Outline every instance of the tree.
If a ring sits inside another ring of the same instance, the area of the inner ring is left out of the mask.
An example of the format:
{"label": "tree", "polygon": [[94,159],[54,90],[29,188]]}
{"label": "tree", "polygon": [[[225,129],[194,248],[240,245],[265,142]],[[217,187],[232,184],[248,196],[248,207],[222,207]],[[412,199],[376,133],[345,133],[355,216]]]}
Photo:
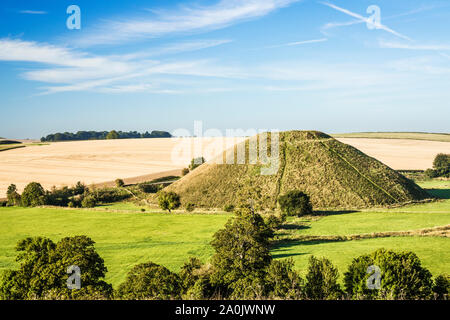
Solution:
{"label": "tree", "polygon": [[309,196],[300,191],[296,190],[292,190],[283,195],[280,196],[278,200],[279,205],[282,212],[290,216],[299,216],[312,213],[312,207]]}
{"label": "tree", "polygon": [[[426,299],[430,298],[432,291],[432,275],[427,269],[423,268],[417,255],[412,252],[402,252],[398,253],[393,251],[380,249],[372,253],[355,258],[344,275],[345,290],[350,297],[358,299],[362,298],[365,299]],[[368,278],[372,276],[368,271],[368,267],[373,265],[378,267],[381,272],[380,277],[380,289],[370,289],[367,284]]]}
{"label": "tree", "polygon": [[447,274],[443,274],[435,278],[433,289],[434,294],[435,292],[436,298],[441,300],[446,298],[448,295],[450,291],[450,276]]}
{"label": "tree", "polygon": [[23,192],[21,197],[21,201],[23,206],[27,207],[31,206],[32,207],[46,204],[45,190],[43,188],[40,183],[34,182],[30,182],[25,188]]}
{"label": "tree", "polygon": [[124,186],[125,184],[123,180],[121,179],[116,179],[115,182],[116,187],[117,187],[119,188]]}
{"label": "tree", "polygon": [[[21,264],[18,270],[9,270],[4,274],[0,283],[0,299],[43,299],[47,298],[70,299],[85,299],[93,296],[107,298],[112,294],[112,287],[102,280],[107,271],[103,260],[94,249],[94,241],[85,236],[65,237],[55,244],[51,239],[41,237],[27,238],[18,242],[16,249],[18,253],[16,260]],[[66,270],[73,265],[78,266],[81,271],[81,289],[71,290],[67,288],[67,282],[69,275]]]}
{"label": "tree", "polygon": [[88,195],[84,196],[81,202],[81,206],[84,208],[92,208],[96,206],[97,202],[95,196],[91,195]]}
{"label": "tree", "polygon": [[203,156],[201,157],[193,158],[189,166],[189,170],[191,171],[195,169],[201,165],[202,164],[206,162],[204,157]]}
{"label": "tree", "polygon": [[187,168],[183,168],[185,169],[182,169],[181,175],[184,176],[186,175],[191,171]]}
{"label": "tree", "polygon": [[119,133],[118,135],[117,131],[113,130],[111,131],[106,135],[106,139],[119,139]]}
{"label": "tree", "polygon": [[164,267],[151,262],[140,264],[135,266],[128,274],[125,282],[120,285],[117,291],[117,297],[123,299],[133,299],[137,300],[144,299],[179,299],[181,292],[181,286],[180,279],[177,274],[171,272],[171,271]]}
{"label": "tree", "polygon": [[158,196],[158,200],[160,208],[164,210],[168,210],[170,214],[172,209],[177,209],[181,204],[179,195],[174,192],[170,192],[160,191]]}
{"label": "tree", "polygon": [[312,255],[309,260],[308,271],[306,277],[305,293],[307,298],[315,300],[334,299],[338,299],[343,294],[338,283],[339,274],[337,268],[334,267],[330,260],[323,258],[316,258]]}
{"label": "tree", "polygon": [[17,192],[17,188],[15,184],[12,184],[8,187],[7,192],[7,200],[9,205],[20,205],[21,201],[21,197],[19,193]]}
{"label": "tree", "polygon": [[223,229],[216,232],[211,243],[215,251],[212,260],[213,273],[211,279],[213,284],[220,287],[224,296],[229,295],[238,284],[238,280],[248,277],[256,277],[263,278],[265,273],[265,269],[270,263],[272,259],[270,252],[270,238],[274,236],[272,229],[265,225],[263,218],[247,209],[242,209],[236,213],[236,216],[228,221]]}
{"label": "tree", "polygon": [[437,176],[450,177],[450,154],[446,154],[440,153],[435,158],[433,162],[433,167],[435,172]]}
{"label": "tree", "polygon": [[271,299],[303,299],[305,295],[303,285],[304,285],[303,280],[297,272],[293,269],[294,263],[291,257],[290,259],[280,260],[273,260],[267,269],[267,273],[265,279],[266,284],[267,297]]}

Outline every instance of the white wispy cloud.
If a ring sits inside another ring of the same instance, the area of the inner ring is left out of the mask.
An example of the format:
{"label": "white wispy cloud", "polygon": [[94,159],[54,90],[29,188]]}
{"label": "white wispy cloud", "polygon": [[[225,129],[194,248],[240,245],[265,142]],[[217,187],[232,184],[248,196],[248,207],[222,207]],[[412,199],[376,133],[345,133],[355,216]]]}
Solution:
{"label": "white wispy cloud", "polygon": [[[359,14],[346,9],[327,2],[320,2],[320,3],[352,17],[357,19],[358,20],[362,23],[369,23],[369,24],[373,23],[370,18],[366,17],[363,16]],[[379,29],[383,30],[392,34],[400,38],[407,40],[411,40],[410,38],[380,23],[374,26],[378,29]],[[352,23],[353,24],[357,22]]]}
{"label": "white wispy cloud", "polygon": [[[186,33],[212,30],[222,28],[239,22],[264,16],[276,10],[287,6],[293,3],[302,0],[221,0],[217,4],[210,6],[183,6],[177,12],[159,11],[153,10],[153,16],[146,17],[118,18],[114,21],[110,21],[98,26],[96,30],[89,34],[75,40],[78,45],[111,44],[142,39],[158,37],[169,34],[178,33]],[[155,19],[154,14],[158,15]]]}
{"label": "white wispy cloud", "polygon": [[435,51],[446,51],[450,50],[450,45],[434,44],[416,44],[408,42],[408,43],[395,42],[389,41],[379,40],[379,46],[382,48],[403,49],[410,50]]}
{"label": "white wispy cloud", "polygon": [[267,48],[273,48],[289,46],[294,46],[307,44],[323,42],[328,41],[328,39],[326,38],[323,38],[319,39],[305,40],[303,41],[291,42],[283,44],[270,46],[266,47]]}
{"label": "white wispy cloud", "polygon": [[[167,62],[147,59],[150,54],[165,54],[191,50],[198,50],[230,42],[226,40],[202,40],[169,45],[161,48],[157,48],[153,51],[110,56],[98,56],[63,47],[38,42],[9,39],[0,39],[0,61],[21,61],[32,62],[44,66],[37,69],[23,72],[21,76],[27,80],[49,83],[56,85],[44,87],[45,93],[54,93],[72,91],[86,91],[95,90],[103,92],[134,92],[151,89],[157,86],[151,77],[158,75],[225,78],[239,78],[246,77],[237,68],[220,67],[208,60],[180,61]],[[147,78],[146,82],[142,84],[142,78]]]}
{"label": "white wispy cloud", "polygon": [[43,15],[48,13],[46,11],[34,10],[23,10],[19,11],[19,13],[26,14],[30,14]]}

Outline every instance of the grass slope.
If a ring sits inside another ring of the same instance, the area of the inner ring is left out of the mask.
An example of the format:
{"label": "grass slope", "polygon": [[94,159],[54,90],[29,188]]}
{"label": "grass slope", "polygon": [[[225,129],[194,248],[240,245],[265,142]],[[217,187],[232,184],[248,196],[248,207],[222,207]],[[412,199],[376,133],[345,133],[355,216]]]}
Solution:
{"label": "grass slope", "polygon": [[[221,164],[207,163],[201,166],[170,186],[167,190],[177,192],[181,197],[183,204],[193,203],[200,207],[211,207],[220,208],[228,204],[238,205],[239,200],[253,198],[261,208],[275,210],[278,195],[293,189],[298,189],[308,194],[315,208],[363,208],[386,205],[424,199],[430,196],[417,185],[375,159],[370,157],[351,146],[342,143],[321,132],[311,131],[289,131],[280,133],[280,167],[276,174],[267,176],[260,175],[261,164],[248,164],[248,155],[245,164]],[[249,140],[243,142],[248,151]]]}
{"label": "grass slope", "polygon": [[450,142],[450,133],[433,133],[411,132],[362,132],[360,133],[353,133],[331,134],[335,138],[363,138],[386,139],[401,139],[424,140],[431,141]]}

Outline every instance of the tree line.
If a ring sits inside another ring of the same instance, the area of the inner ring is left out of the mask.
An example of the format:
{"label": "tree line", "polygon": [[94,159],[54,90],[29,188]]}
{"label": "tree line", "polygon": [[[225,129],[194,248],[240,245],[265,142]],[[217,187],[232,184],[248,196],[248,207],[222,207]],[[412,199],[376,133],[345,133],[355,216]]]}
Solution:
{"label": "tree line", "polygon": [[113,130],[111,131],[79,131],[75,133],[67,132],[50,134],[45,137],[41,137],[41,142],[73,141],[88,140],[118,139],[143,138],[169,138],[173,136],[170,133],[165,131],[157,131],[155,130],[150,133],[147,131],[144,133],[140,133],[136,131],[132,131],[126,132]]}

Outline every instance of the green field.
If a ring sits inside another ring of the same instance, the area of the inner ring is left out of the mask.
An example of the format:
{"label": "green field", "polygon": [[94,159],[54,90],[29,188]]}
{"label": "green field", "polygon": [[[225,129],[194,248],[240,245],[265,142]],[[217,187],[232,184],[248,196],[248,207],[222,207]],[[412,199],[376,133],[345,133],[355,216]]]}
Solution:
{"label": "green field", "polygon": [[411,132],[361,132],[359,133],[350,133],[334,134],[330,134],[335,138],[364,138],[387,139],[405,139],[422,140],[435,141],[446,142],[450,142],[450,133],[433,133]]}
{"label": "green field", "polygon": [[[212,253],[209,243],[215,231],[222,227],[231,214],[188,214],[142,213],[139,206],[129,203],[119,203],[109,206],[103,206],[93,210],[81,209],[39,208],[0,208],[0,269],[15,267],[15,255],[14,246],[18,240],[31,236],[46,236],[56,241],[63,237],[84,234],[96,241],[96,248],[105,261],[108,268],[107,280],[117,286],[125,277],[127,272],[135,264],[148,261],[153,261],[164,265],[175,271],[179,270],[185,260],[190,256],[198,256],[204,261],[208,260]],[[304,272],[310,255],[325,256],[331,259],[343,274],[353,257],[370,252],[382,247],[397,250],[410,250],[416,252],[426,266],[435,275],[450,270],[450,239],[435,237],[392,237],[336,242],[313,241],[303,242],[293,241],[277,245],[273,250],[274,258],[292,257],[298,269]],[[380,212],[369,211],[346,213],[336,213],[320,217],[293,219],[287,221],[295,227],[288,231],[302,235],[344,235],[388,231],[411,230],[450,224],[450,199],[445,201],[387,210]]]}

